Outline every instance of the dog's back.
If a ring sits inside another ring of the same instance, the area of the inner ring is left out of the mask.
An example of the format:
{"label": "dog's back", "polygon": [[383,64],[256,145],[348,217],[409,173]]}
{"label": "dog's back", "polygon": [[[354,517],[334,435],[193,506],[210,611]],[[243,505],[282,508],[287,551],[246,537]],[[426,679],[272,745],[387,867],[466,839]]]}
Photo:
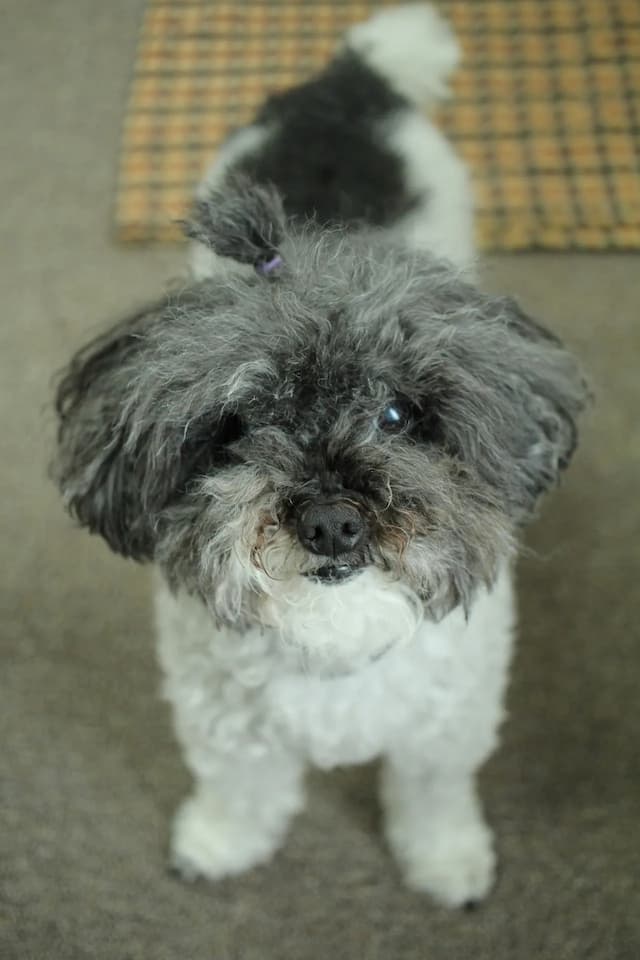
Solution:
{"label": "dog's back", "polygon": [[381,124],[408,106],[406,99],[398,93],[355,52],[347,48],[318,77],[303,85],[270,98],[256,118],[270,132],[261,149],[241,159],[238,165],[253,181],[273,183],[283,195],[287,214],[298,217],[315,216],[321,224],[366,222],[385,227],[408,210],[416,200],[406,190],[400,156],[387,145],[380,133]]}
{"label": "dog's back", "polygon": [[[219,154],[200,189],[201,196],[212,187],[219,187],[229,172],[246,174],[252,182],[274,185],[281,194],[287,215],[298,220],[314,219],[322,224],[367,225],[398,231],[402,238],[467,266],[472,257],[470,220],[472,204],[465,170],[443,135],[427,120],[424,111],[447,94],[446,80],[459,60],[458,45],[450,29],[430,6],[418,4],[389,9],[352,28],[327,68],[309,82],[269,98],[257,115],[254,124],[232,135]],[[208,274],[210,254],[195,256],[196,275]]]}

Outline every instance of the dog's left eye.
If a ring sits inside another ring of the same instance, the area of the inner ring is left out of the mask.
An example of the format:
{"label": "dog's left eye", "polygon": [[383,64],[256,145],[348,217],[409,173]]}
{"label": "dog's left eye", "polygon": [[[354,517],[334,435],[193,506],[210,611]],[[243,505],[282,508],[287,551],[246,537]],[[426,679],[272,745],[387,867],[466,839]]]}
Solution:
{"label": "dog's left eye", "polygon": [[377,419],[377,424],[378,428],[386,432],[393,432],[401,430],[407,425],[409,417],[406,406],[400,400],[386,406]]}

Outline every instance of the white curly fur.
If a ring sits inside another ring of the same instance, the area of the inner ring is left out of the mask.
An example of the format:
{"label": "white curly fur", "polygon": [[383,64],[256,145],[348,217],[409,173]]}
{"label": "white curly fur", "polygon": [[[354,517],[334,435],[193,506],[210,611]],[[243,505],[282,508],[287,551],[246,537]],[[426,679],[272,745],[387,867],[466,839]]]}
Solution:
{"label": "white curly fur", "polygon": [[[511,576],[506,560],[496,585],[479,593],[467,619],[459,607],[437,624],[421,619],[420,604],[410,591],[372,568],[342,584],[327,586],[303,578],[261,585],[269,596],[261,611],[262,624],[242,634],[216,626],[203,604],[184,593],[172,594],[159,582],[155,595],[160,659],[166,676],[165,691],[174,708],[177,733],[197,785],[178,812],[173,828],[173,860],[183,872],[215,878],[239,872],[267,859],[282,841],[289,821],[303,804],[303,773],[308,762],[323,768],[383,758],[382,794],[388,842],[410,885],[453,907],[484,896],[492,884],[494,868],[491,834],[482,816],[474,785],[474,773],[495,747],[512,644],[513,610]],[[410,244],[429,249],[466,269],[473,265],[472,200],[466,169],[440,132],[416,108],[382,133],[404,158],[410,190],[425,198],[394,230]],[[439,96],[459,53],[454,37],[430,6],[420,4],[385,12],[351,31],[346,40],[397,89],[419,104]],[[219,184],[230,162],[261,144],[262,130],[254,126],[234,136],[207,176],[206,185]],[[199,278],[221,268],[213,253],[195,244],[192,269]],[[238,560],[238,578],[249,575]]]}
{"label": "white curly fur", "polygon": [[[236,631],[216,628],[201,601],[157,587],[156,605],[160,660],[166,676],[165,691],[174,708],[177,733],[198,787],[179,813],[174,830],[175,863],[214,878],[239,871],[268,857],[280,842],[291,816],[301,808],[303,768],[310,762],[323,768],[386,757],[382,796],[387,814],[387,837],[410,882],[452,906],[481,896],[490,886],[493,865],[488,834],[475,797],[472,775],[494,748],[510,654],[513,620],[511,577],[506,567],[492,591],[481,592],[467,621],[459,608],[437,624],[416,620],[414,606],[397,585],[380,583],[381,574],[368,570],[344,585],[314,587],[321,599],[341,607],[340,592],[348,592],[337,635],[326,623],[333,614],[303,604],[290,619],[288,632],[255,626],[238,640]],[[351,672],[328,676],[321,671],[304,672],[289,648],[304,634],[306,648],[327,654],[326,663],[355,667]]]}

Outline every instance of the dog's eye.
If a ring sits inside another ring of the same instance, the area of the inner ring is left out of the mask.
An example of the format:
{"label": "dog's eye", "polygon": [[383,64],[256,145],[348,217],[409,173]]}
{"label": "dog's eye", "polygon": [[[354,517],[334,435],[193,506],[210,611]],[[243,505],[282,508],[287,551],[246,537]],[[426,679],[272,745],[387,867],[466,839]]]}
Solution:
{"label": "dog's eye", "polygon": [[409,415],[407,407],[402,401],[398,400],[386,406],[377,419],[377,424],[378,428],[386,432],[396,432],[402,430],[407,424],[409,419]]}
{"label": "dog's eye", "polygon": [[244,435],[245,429],[243,422],[238,414],[232,413],[226,415],[217,426],[214,435],[214,444],[218,447],[224,447],[238,440]]}

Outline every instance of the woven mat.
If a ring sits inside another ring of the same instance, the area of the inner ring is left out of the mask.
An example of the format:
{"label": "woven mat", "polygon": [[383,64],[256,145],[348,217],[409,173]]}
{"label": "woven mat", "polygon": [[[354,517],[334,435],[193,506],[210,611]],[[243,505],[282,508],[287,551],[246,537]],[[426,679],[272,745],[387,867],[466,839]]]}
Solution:
{"label": "woven mat", "polygon": [[[640,248],[640,3],[636,0],[441,0],[439,6],[452,22],[464,49],[464,63],[454,80],[454,98],[437,119],[465,156],[475,178],[478,242],[484,250]],[[241,3],[211,0],[148,0],[124,129],[116,213],[117,238],[137,242],[175,239],[180,234],[175,221],[184,215],[196,182],[227,131],[247,123],[266,94],[307,78],[330,58],[338,36],[348,25],[363,19],[382,4],[344,0],[323,3],[310,0],[250,0]]]}

